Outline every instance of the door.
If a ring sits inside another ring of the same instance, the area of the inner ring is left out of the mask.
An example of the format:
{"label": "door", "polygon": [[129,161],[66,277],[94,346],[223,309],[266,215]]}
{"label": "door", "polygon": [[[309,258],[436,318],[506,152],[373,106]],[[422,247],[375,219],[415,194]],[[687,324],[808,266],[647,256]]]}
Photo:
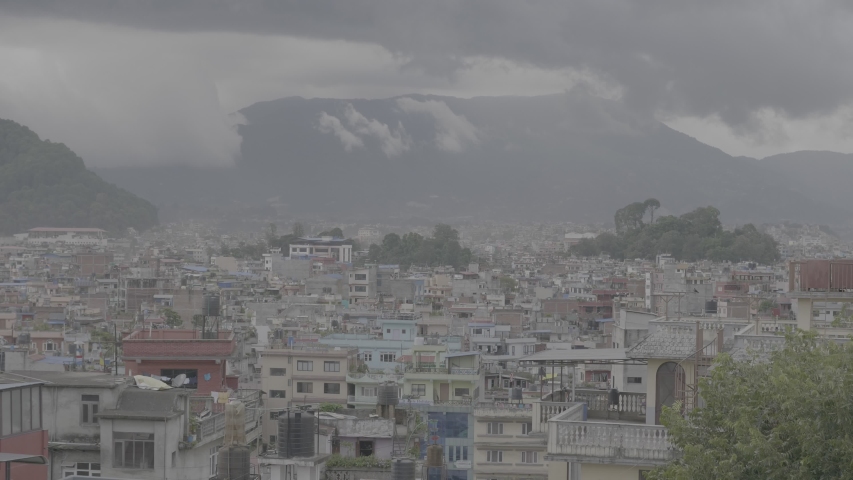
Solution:
{"label": "door", "polygon": [[666,362],[659,367],[656,374],[656,380],[655,419],[655,423],[659,425],[663,406],[671,407],[675,402],[679,394],[684,391],[684,371],[682,367],[674,362]]}
{"label": "door", "polygon": [[449,399],[449,387],[450,389],[449,383],[441,383],[439,393],[440,391],[439,400],[442,401],[448,401]]}

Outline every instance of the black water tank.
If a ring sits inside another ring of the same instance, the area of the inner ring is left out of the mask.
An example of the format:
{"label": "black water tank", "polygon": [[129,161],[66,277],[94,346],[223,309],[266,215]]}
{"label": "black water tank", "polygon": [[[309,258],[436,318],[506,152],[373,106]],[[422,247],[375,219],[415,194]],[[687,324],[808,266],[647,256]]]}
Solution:
{"label": "black water tank", "polygon": [[279,417],[278,425],[277,448],[279,456],[283,458],[306,457],[310,457],[314,456],[315,449],[316,419],[314,416],[304,412],[291,412]]}
{"label": "black water tank", "polygon": [[248,446],[235,446],[222,447],[218,452],[217,475],[217,480],[231,480],[246,479],[250,478],[250,462],[251,452]]}
{"label": "black water tank", "polygon": [[378,387],[377,396],[377,404],[385,406],[392,405],[396,405],[399,403],[398,394],[398,388],[396,384],[390,383],[383,383]]}
{"label": "black water tank", "polygon": [[415,480],[416,468],[415,460],[408,458],[398,458],[392,460],[391,467],[391,476],[392,480]]}
{"label": "black water tank", "polygon": [[220,299],[218,295],[205,295],[203,298],[203,315],[212,316],[220,316]]}
{"label": "black water tank", "polygon": [[517,387],[513,387],[511,391],[511,400],[517,400],[519,401],[523,399],[523,395],[522,388]]}
{"label": "black water tank", "polygon": [[717,313],[717,301],[715,300],[705,301],[705,313]]}
{"label": "black water tank", "polygon": [[611,406],[620,404],[619,403],[619,390],[614,388],[609,391],[608,399],[609,397],[609,403]]}

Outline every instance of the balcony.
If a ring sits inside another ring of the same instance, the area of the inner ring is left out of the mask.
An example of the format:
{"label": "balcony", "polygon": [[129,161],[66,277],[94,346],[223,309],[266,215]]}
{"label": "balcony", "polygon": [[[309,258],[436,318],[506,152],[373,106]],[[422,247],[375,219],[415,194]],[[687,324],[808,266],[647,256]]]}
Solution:
{"label": "balcony", "polygon": [[678,451],[670,442],[669,433],[664,426],[588,421],[584,421],[582,404],[576,404],[548,421],[548,444],[546,460],[553,461],[606,464],[654,466],[665,464],[677,457]]}
{"label": "balcony", "polygon": [[347,400],[347,404],[364,404],[377,405],[378,396],[349,395],[348,395]]}

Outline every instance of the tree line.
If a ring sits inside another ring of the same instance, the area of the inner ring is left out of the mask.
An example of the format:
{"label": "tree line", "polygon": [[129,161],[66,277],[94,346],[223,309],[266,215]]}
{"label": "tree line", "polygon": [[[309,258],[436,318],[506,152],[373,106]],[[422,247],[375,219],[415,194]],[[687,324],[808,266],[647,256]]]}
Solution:
{"label": "tree line", "polygon": [[387,234],[383,239],[381,244],[372,244],[369,248],[367,260],[372,263],[393,264],[399,264],[403,269],[407,269],[412,265],[433,267],[438,266],[451,265],[455,268],[465,267],[471,262],[472,254],[468,248],[461,248],[458,231],[445,224],[437,224],[434,228],[432,237],[426,237],[414,232],[407,233],[402,236],[395,233]]}
{"label": "tree line", "polygon": [[[616,259],[634,258],[653,259],[659,254],[670,254],[678,260],[687,261],[709,260],[734,262],[753,261],[765,264],[774,263],[781,258],[775,240],[768,234],[761,232],[751,223],[730,231],[724,230],[719,217],[720,211],[712,206],[698,208],[679,217],[668,215],[655,219],[654,213],[661,205],[656,199],[649,199],[644,202],[635,202],[617,211],[614,217],[616,228],[615,233],[606,232],[593,239],[584,239],[569,249],[570,254],[587,257],[606,254]],[[648,214],[649,222],[644,221]]]}

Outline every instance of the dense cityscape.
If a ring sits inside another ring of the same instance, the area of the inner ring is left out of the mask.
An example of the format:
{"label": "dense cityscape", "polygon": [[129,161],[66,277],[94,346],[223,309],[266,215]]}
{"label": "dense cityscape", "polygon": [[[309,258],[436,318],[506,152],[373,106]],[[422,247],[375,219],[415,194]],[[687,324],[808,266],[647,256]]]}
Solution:
{"label": "dense cityscape", "polygon": [[853,8],[838,1],[683,2],[610,0],[331,0],[302,2],[257,0],[0,0],[0,451],[1,480],[853,480],[853,42]]}

